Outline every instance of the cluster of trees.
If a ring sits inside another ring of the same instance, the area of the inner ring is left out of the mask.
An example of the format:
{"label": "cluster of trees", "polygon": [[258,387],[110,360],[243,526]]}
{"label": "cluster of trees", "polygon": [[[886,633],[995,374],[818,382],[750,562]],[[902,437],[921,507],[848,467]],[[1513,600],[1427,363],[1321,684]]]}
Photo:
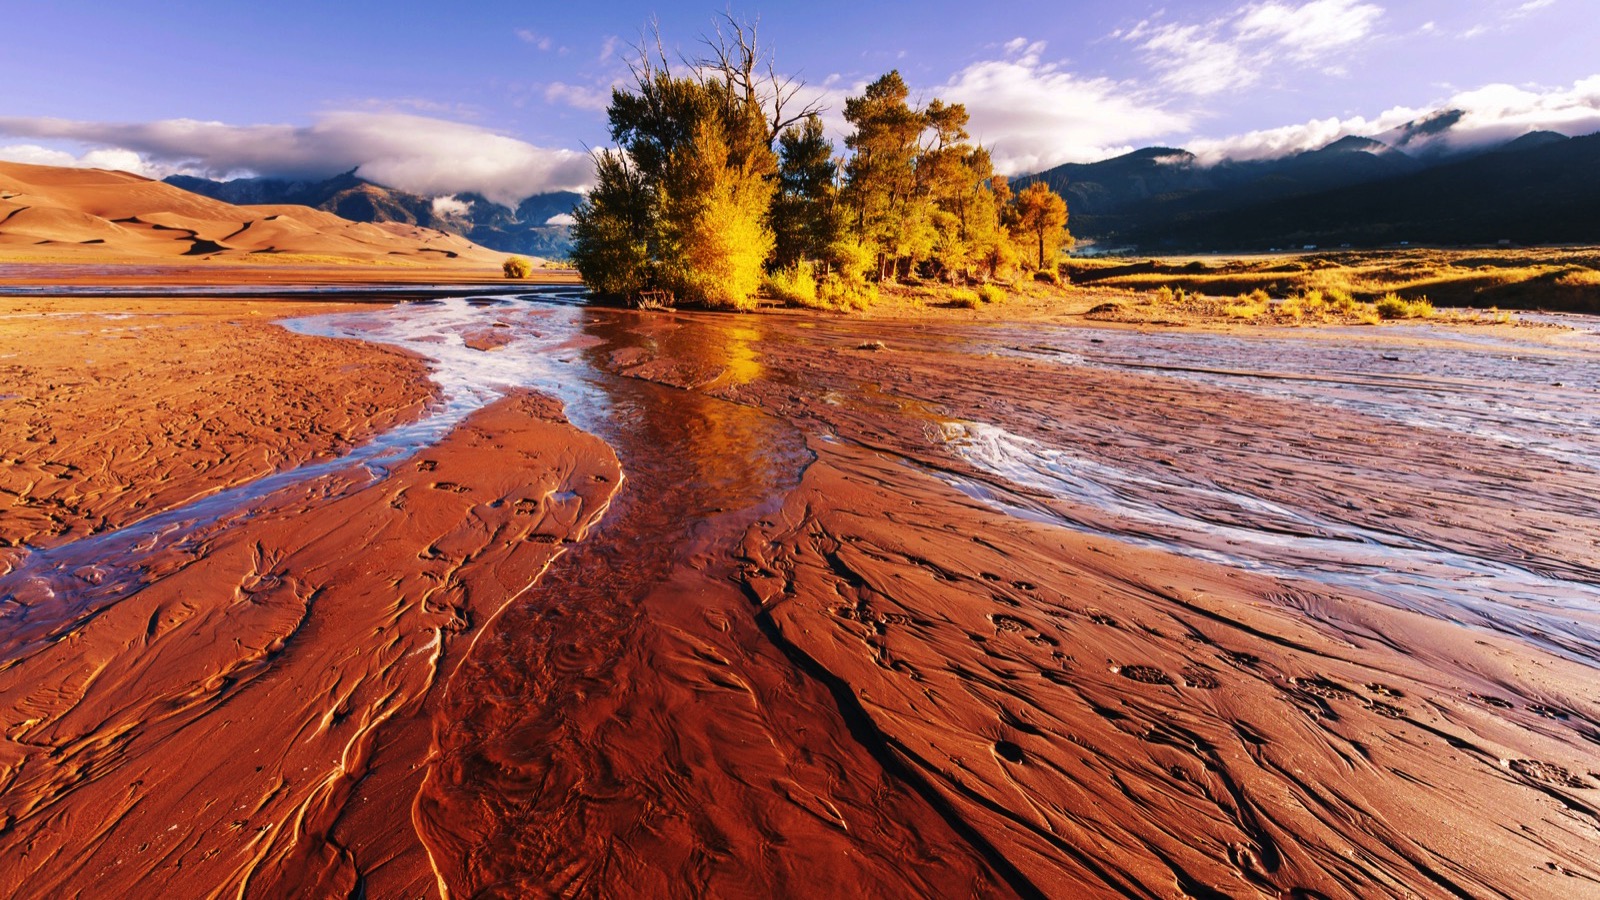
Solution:
{"label": "cluster of trees", "polygon": [[847,157],[836,160],[816,106],[793,107],[803,85],[782,79],[758,50],[754,29],[730,21],[731,32],[708,44],[713,54],[676,75],[658,41],[655,55],[641,51],[631,90],[614,89],[608,113],[616,149],[597,153],[597,184],[575,212],[573,260],[586,284],[599,293],[627,299],[647,290],[670,290],[680,302],[747,309],[768,275],[801,272],[828,299],[841,302],[875,292],[874,283],[912,276],[977,282],[1004,276],[1017,265],[1054,273],[1059,249],[1068,242],[1066,203],[1046,185],[1038,182],[1013,195],[1004,177],[994,174],[989,151],[970,142],[965,107],[936,100],[914,107],[902,77],[892,70],[846,102],[845,117],[854,130],[846,139]]}

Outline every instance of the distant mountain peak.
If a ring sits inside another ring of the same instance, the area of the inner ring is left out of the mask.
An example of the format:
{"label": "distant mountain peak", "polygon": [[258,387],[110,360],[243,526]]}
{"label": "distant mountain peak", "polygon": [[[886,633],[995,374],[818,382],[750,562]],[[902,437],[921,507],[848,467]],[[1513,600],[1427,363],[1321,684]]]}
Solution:
{"label": "distant mountain peak", "polygon": [[582,196],[571,192],[556,192],[527,197],[514,209],[489,201],[477,193],[463,193],[449,197],[427,197],[391,188],[363,179],[354,168],[322,181],[306,182],[267,178],[250,178],[221,182],[185,176],[171,176],[165,181],[186,190],[229,203],[264,204],[299,204],[330,212],[358,222],[397,223],[438,229],[460,235],[486,248],[546,257],[563,256],[570,250],[570,228],[563,224],[550,224],[551,218],[570,214]]}
{"label": "distant mountain peak", "polygon": [[1534,130],[1526,133],[1508,142],[1497,149],[1501,151],[1516,151],[1546,146],[1571,140],[1568,136],[1557,132],[1544,130]]}
{"label": "distant mountain peak", "polygon": [[1338,139],[1313,152],[1330,154],[1341,153],[1353,153],[1358,152],[1372,154],[1382,154],[1396,152],[1390,145],[1373,138],[1355,135],[1349,135]]}
{"label": "distant mountain peak", "polygon": [[1117,159],[1133,161],[1138,160],[1154,162],[1160,164],[1188,163],[1196,159],[1195,155],[1185,149],[1157,146],[1138,149],[1122,156]]}

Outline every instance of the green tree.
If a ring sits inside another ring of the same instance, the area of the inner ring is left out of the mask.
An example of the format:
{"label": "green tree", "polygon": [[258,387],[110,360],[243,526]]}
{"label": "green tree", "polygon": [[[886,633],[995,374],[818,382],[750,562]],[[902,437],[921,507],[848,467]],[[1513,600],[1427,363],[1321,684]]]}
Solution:
{"label": "green tree", "polygon": [[789,126],[779,136],[779,158],[777,190],[772,209],[772,220],[776,243],[776,268],[790,268],[804,259],[819,260],[827,257],[829,248],[839,236],[841,223],[838,216],[836,180],[838,171],[832,156],[833,146],[826,138],[820,116],[811,114],[801,124]]}
{"label": "green tree", "polygon": [[877,249],[880,280],[889,276],[899,259],[932,245],[933,229],[928,212],[918,203],[916,168],[920,137],[926,126],[926,116],[908,105],[909,90],[898,71],[892,71],[867,86],[862,96],[846,99],[845,118],[856,129],[845,141],[852,155],[846,164],[846,182],[842,195],[855,233]]}
{"label": "green tree", "polygon": [[573,245],[570,256],[584,283],[600,295],[616,298],[628,298],[649,286],[654,278],[651,248],[654,229],[651,219],[651,193],[643,177],[622,152],[602,151],[596,155],[596,184],[574,210]]}
{"label": "green tree", "polygon": [[1054,272],[1060,249],[1071,244],[1072,239],[1066,228],[1068,213],[1065,201],[1043,182],[1033,182],[1016,195],[1013,207],[1015,216],[1013,230],[1020,235],[1027,237],[1030,243],[1036,244],[1037,270]]}

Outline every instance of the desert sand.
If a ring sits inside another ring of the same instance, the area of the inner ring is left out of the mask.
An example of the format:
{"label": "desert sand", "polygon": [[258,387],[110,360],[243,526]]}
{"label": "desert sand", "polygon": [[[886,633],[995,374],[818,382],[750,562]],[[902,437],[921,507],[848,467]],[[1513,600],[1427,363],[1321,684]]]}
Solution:
{"label": "desert sand", "polygon": [[[938,310],[904,320],[629,312],[519,299],[351,307],[236,299],[26,298],[0,301],[4,518],[0,876],[12,896],[791,896],[1588,896],[1600,894],[1600,731],[1596,433],[1576,411],[1593,406],[1597,348],[1583,333],[1511,328],[1138,329],[1030,307],[1026,324]],[[455,416],[386,455],[366,449],[442,414]]]}
{"label": "desert sand", "polygon": [[188,260],[210,264],[303,265],[359,264],[397,267],[442,266],[461,272],[497,273],[504,254],[482,248],[459,236],[403,223],[358,223],[306,206],[235,206],[125,172],[0,162],[0,263],[172,264]]}

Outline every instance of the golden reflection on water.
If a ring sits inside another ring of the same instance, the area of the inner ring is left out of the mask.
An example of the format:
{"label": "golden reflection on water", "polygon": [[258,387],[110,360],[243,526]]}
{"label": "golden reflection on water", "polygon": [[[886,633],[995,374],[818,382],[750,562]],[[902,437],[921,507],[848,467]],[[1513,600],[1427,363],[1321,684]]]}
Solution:
{"label": "golden reflection on water", "polygon": [[751,383],[762,375],[764,370],[751,344],[762,337],[757,329],[745,326],[734,326],[726,330],[727,339],[722,348],[726,356],[724,363],[725,374],[719,381],[729,384],[740,385]]}

